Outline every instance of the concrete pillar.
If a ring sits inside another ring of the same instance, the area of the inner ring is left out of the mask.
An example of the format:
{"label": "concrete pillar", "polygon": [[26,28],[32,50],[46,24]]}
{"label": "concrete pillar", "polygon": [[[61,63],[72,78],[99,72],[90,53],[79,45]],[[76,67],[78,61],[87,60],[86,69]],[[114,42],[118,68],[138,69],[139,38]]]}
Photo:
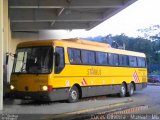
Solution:
{"label": "concrete pillar", "polygon": [[3,27],[4,29],[3,22],[3,0],[0,0],[0,110],[4,109],[3,108],[3,33],[4,35],[3,31],[4,33]]}
{"label": "concrete pillar", "polygon": [[8,14],[8,0],[3,0],[3,28],[4,26],[3,32],[4,30],[3,39],[4,39],[3,44],[3,96],[5,96],[8,91],[8,84],[10,76],[8,73],[8,65],[6,65],[6,53],[10,51],[8,51],[8,47],[9,41],[8,43],[9,39],[9,34],[10,30]]}

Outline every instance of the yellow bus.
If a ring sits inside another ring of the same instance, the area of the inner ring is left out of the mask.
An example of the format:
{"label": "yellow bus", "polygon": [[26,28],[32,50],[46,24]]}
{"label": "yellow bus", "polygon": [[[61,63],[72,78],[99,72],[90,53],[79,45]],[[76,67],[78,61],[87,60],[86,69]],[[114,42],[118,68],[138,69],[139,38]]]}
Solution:
{"label": "yellow bus", "polygon": [[76,39],[64,39],[62,40],[51,40],[35,41],[23,42],[17,45],[17,48],[13,66],[13,70],[11,75],[10,88],[10,93],[11,97],[19,99],[27,99],[47,101],[67,100],[70,102],[76,102],[79,98],[94,96],[112,94],[119,94],[120,97],[131,96],[135,90],[140,90],[147,87],[147,77],[146,58],[144,53],[135,52],[131,51],[116,49],[111,47],[107,44]]}

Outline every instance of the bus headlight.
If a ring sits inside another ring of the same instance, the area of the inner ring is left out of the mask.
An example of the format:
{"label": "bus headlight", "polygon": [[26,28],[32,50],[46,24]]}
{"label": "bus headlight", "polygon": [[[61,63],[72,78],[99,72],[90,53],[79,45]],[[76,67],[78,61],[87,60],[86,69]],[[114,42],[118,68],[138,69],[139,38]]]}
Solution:
{"label": "bus headlight", "polygon": [[10,85],[10,89],[13,90],[15,89],[14,85]]}
{"label": "bus headlight", "polygon": [[42,90],[44,91],[48,91],[48,86],[42,86]]}
{"label": "bus headlight", "polygon": [[41,90],[44,91],[52,91],[53,89],[54,88],[50,85],[46,86],[48,85],[43,85],[45,86],[41,86]]}

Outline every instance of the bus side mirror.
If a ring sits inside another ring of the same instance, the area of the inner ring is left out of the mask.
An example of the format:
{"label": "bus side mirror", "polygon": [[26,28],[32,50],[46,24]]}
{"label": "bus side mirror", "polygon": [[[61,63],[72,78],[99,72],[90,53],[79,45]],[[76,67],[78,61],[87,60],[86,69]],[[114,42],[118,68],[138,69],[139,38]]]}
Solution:
{"label": "bus side mirror", "polygon": [[55,55],[55,66],[59,66],[60,62],[60,54],[56,52]]}
{"label": "bus side mirror", "polygon": [[6,56],[6,65],[8,65],[9,57],[10,56],[15,57],[13,58],[17,58],[17,54],[8,53],[7,51]]}
{"label": "bus side mirror", "polygon": [[15,57],[13,58],[17,58],[17,54],[12,55]]}

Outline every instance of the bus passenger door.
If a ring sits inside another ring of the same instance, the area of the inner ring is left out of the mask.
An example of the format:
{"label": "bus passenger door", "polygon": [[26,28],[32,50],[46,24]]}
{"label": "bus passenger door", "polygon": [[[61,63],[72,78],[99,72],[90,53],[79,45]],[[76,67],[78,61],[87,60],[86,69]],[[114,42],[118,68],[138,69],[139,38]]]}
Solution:
{"label": "bus passenger door", "polygon": [[54,69],[55,73],[55,74],[59,74],[63,69],[65,65],[64,56],[64,48],[62,47],[56,47],[55,50],[55,71]]}

